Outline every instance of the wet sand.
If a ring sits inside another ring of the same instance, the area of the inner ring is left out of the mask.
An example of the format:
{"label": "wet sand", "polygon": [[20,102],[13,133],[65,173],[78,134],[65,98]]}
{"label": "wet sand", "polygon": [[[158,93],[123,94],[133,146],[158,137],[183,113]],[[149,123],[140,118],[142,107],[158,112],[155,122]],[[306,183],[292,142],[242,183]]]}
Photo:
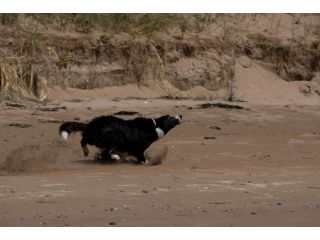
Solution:
{"label": "wet sand", "polygon": [[[319,226],[320,212],[320,106],[261,106],[241,103],[251,110],[213,108],[203,109],[197,107],[202,101],[152,99],[154,100],[135,99],[115,101],[101,99],[80,101],[54,101],[44,106],[37,104],[30,104],[25,107],[8,106],[4,103],[0,103],[0,129],[0,161],[2,168],[0,179],[0,226],[6,226]],[[81,121],[89,120],[94,116],[114,113],[121,110],[136,111],[147,117],[154,117],[164,114],[182,114],[184,122],[152,146],[153,152],[164,146],[168,147],[168,154],[161,164],[156,166],[138,166],[131,164],[99,164],[93,160],[96,149],[90,148],[90,157],[83,157],[79,141],[79,134],[72,136],[69,142],[65,143],[59,140],[58,131],[59,122],[72,120],[79,117]]]}

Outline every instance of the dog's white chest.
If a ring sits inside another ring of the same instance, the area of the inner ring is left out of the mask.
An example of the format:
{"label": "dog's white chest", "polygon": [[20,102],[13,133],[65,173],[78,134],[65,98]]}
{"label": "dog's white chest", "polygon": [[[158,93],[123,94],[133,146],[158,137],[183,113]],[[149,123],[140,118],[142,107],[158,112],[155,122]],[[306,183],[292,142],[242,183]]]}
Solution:
{"label": "dog's white chest", "polygon": [[158,128],[155,129],[158,136],[158,139],[162,138],[164,135],[164,133],[162,129],[158,127]]}

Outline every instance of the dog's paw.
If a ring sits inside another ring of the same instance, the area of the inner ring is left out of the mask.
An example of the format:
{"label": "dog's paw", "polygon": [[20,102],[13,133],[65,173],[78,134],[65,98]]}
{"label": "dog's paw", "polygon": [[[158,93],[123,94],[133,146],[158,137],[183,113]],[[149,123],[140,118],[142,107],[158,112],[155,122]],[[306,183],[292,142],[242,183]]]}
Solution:
{"label": "dog's paw", "polygon": [[111,159],[118,161],[121,159],[119,155],[117,154],[111,154]]}

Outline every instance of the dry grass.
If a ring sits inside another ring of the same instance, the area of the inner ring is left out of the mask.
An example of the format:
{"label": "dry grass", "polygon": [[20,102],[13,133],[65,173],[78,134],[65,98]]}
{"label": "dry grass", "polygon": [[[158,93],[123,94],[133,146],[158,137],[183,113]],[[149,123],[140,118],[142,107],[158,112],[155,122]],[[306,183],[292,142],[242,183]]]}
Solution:
{"label": "dry grass", "polygon": [[320,54],[318,50],[313,48],[313,47],[303,43],[292,41],[289,45],[282,44],[280,40],[275,38],[268,38],[263,35],[259,34],[253,34],[249,36],[249,44],[241,49],[248,57],[262,61],[271,64],[273,69],[279,76],[288,81],[300,81],[304,80],[308,81],[312,79],[317,68],[318,63]]}
{"label": "dry grass", "polygon": [[46,88],[47,86],[46,81],[43,77],[39,76],[37,72],[34,69],[32,65],[30,65],[26,68],[18,71],[8,64],[8,62],[2,59],[0,62],[0,98],[5,99],[14,99],[14,100],[22,98],[26,98],[30,99],[43,101],[47,97],[46,92]]}
{"label": "dry grass", "polygon": [[9,88],[10,88],[15,85],[23,85],[23,83],[19,77],[16,71],[5,61],[1,59],[0,60],[0,88],[1,96],[7,96]]}

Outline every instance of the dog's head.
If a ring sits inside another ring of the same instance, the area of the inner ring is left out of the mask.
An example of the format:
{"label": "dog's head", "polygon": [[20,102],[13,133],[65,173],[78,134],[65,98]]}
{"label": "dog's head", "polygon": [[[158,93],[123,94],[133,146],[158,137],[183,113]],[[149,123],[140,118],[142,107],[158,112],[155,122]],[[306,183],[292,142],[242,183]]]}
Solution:
{"label": "dog's head", "polygon": [[156,127],[161,129],[162,130],[164,134],[166,134],[172,129],[178,125],[182,122],[182,115],[170,116],[171,115],[167,115],[160,117],[156,119],[155,118],[156,126]]}

